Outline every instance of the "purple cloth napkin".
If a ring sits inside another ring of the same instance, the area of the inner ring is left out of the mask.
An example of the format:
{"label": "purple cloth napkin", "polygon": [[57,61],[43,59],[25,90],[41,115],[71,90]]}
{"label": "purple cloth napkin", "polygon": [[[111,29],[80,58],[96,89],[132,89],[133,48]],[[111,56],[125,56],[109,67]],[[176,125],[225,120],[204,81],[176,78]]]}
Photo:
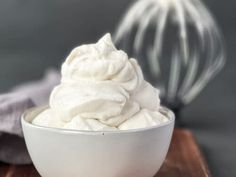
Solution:
{"label": "purple cloth napkin", "polygon": [[51,69],[46,72],[44,77],[40,80],[23,84],[14,88],[7,93],[0,94],[0,161],[8,163],[17,164],[24,164],[31,163],[31,160],[28,154],[23,137],[22,129],[21,127],[20,118],[23,112],[27,109],[31,107],[36,106],[47,103],[50,93],[54,86],[59,84],[61,76],[60,76],[59,72],[53,69]]}

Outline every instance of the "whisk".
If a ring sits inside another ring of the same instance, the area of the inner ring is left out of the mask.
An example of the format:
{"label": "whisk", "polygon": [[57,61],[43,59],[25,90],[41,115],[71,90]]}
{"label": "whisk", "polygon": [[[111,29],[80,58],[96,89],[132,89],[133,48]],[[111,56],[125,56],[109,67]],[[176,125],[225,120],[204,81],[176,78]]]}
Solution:
{"label": "whisk", "polygon": [[201,92],[208,83],[222,68],[225,62],[225,51],[223,39],[218,27],[212,16],[203,3],[199,0],[137,0],[128,10],[118,27],[113,37],[116,44],[138,59],[142,66],[147,79],[160,89],[160,91],[163,103],[177,112],[179,109],[188,104]]}

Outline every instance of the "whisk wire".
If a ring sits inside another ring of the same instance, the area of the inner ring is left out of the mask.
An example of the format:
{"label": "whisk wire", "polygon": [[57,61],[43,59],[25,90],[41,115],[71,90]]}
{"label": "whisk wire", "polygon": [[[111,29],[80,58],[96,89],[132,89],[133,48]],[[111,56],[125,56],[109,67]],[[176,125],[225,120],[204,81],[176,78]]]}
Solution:
{"label": "whisk wire", "polygon": [[136,53],[141,50],[145,34],[147,30],[147,28],[151,21],[153,17],[153,15],[155,15],[158,11],[159,7],[158,6],[154,6],[150,11],[149,13],[148,11],[146,15],[144,14],[139,24],[139,26],[137,32],[135,36],[134,43],[134,49]]}
{"label": "whisk wire", "polygon": [[156,17],[158,17],[156,23],[156,30],[154,40],[154,44],[152,50],[153,54],[151,59],[150,66],[152,73],[153,74],[158,76],[160,71],[159,67],[155,67],[158,66],[159,66],[160,59],[160,55],[162,47],[163,41],[164,31],[166,24],[169,9],[168,6],[164,6],[162,11],[159,11],[159,15]]}
{"label": "whisk wire", "polygon": [[176,97],[176,93],[177,93],[179,79],[180,75],[181,61],[180,54],[179,54],[177,49],[175,47],[173,54],[172,54],[170,73],[168,89],[168,95],[167,93],[168,102]]}
{"label": "whisk wire", "polygon": [[[192,60],[189,61],[189,65],[188,65],[186,74],[184,78],[183,83],[180,88],[180,90],[178,94],[178,96],[182,98],[190,89],[195,79],[197,74],[197,70],[199,65],[198,55],[196,49],[194,53],[193,52]],[[184,101],[183,99],[182,101]]]}
{"label": "whisk wire", "polygon": [[181,51],[183,58],[184,64],[187,64],[188,60],[188,42],[187,35],[186,20],[185,11],[184,11],[182,3],[184,1],[173,1],[175,4],[175,9],[179,27],[179,32]]}

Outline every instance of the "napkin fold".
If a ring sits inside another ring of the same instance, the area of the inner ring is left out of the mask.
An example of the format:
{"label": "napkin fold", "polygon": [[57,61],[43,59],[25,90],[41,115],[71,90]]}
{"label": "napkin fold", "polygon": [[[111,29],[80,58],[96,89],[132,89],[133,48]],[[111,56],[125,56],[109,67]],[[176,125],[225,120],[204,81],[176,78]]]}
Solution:
{"label": "napkin fold", "polygon": [[60,73],[54,69],[50,69],[46,71],[44,76],[41,80],[30,82],[20,85],[12,89],[6,93],[0,94],[0,161],[13,164],[24,164],[31,163],[31,160],[28,154],[25,143],[23,138],[23,134],[20,121],[21,116],[24,111],[29,108],[47,103],[50,93],[54,86],[59,84],[61,78]]}

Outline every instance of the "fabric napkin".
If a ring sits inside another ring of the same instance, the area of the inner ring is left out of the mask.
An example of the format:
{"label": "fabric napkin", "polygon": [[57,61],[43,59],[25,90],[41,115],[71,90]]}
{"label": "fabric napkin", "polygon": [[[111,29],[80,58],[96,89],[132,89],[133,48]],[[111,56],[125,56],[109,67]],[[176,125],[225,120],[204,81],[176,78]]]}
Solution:
{"label": "fabric napkin", "polygon": [[20,120],[22,113],[27,109],[31,107],[36,106],[47,103],[50,93],[54,86],[59,84],[61,78],[60,73],[54,69],[50,69],[46,71],[44,76],[41,80],[30,82],[20,85],[14,88],[7,93],[0,94],[0,161],[8,163],[17,164],[24,164],[31,163],[31,160],[28,154],[23,137],[23,135]]}

